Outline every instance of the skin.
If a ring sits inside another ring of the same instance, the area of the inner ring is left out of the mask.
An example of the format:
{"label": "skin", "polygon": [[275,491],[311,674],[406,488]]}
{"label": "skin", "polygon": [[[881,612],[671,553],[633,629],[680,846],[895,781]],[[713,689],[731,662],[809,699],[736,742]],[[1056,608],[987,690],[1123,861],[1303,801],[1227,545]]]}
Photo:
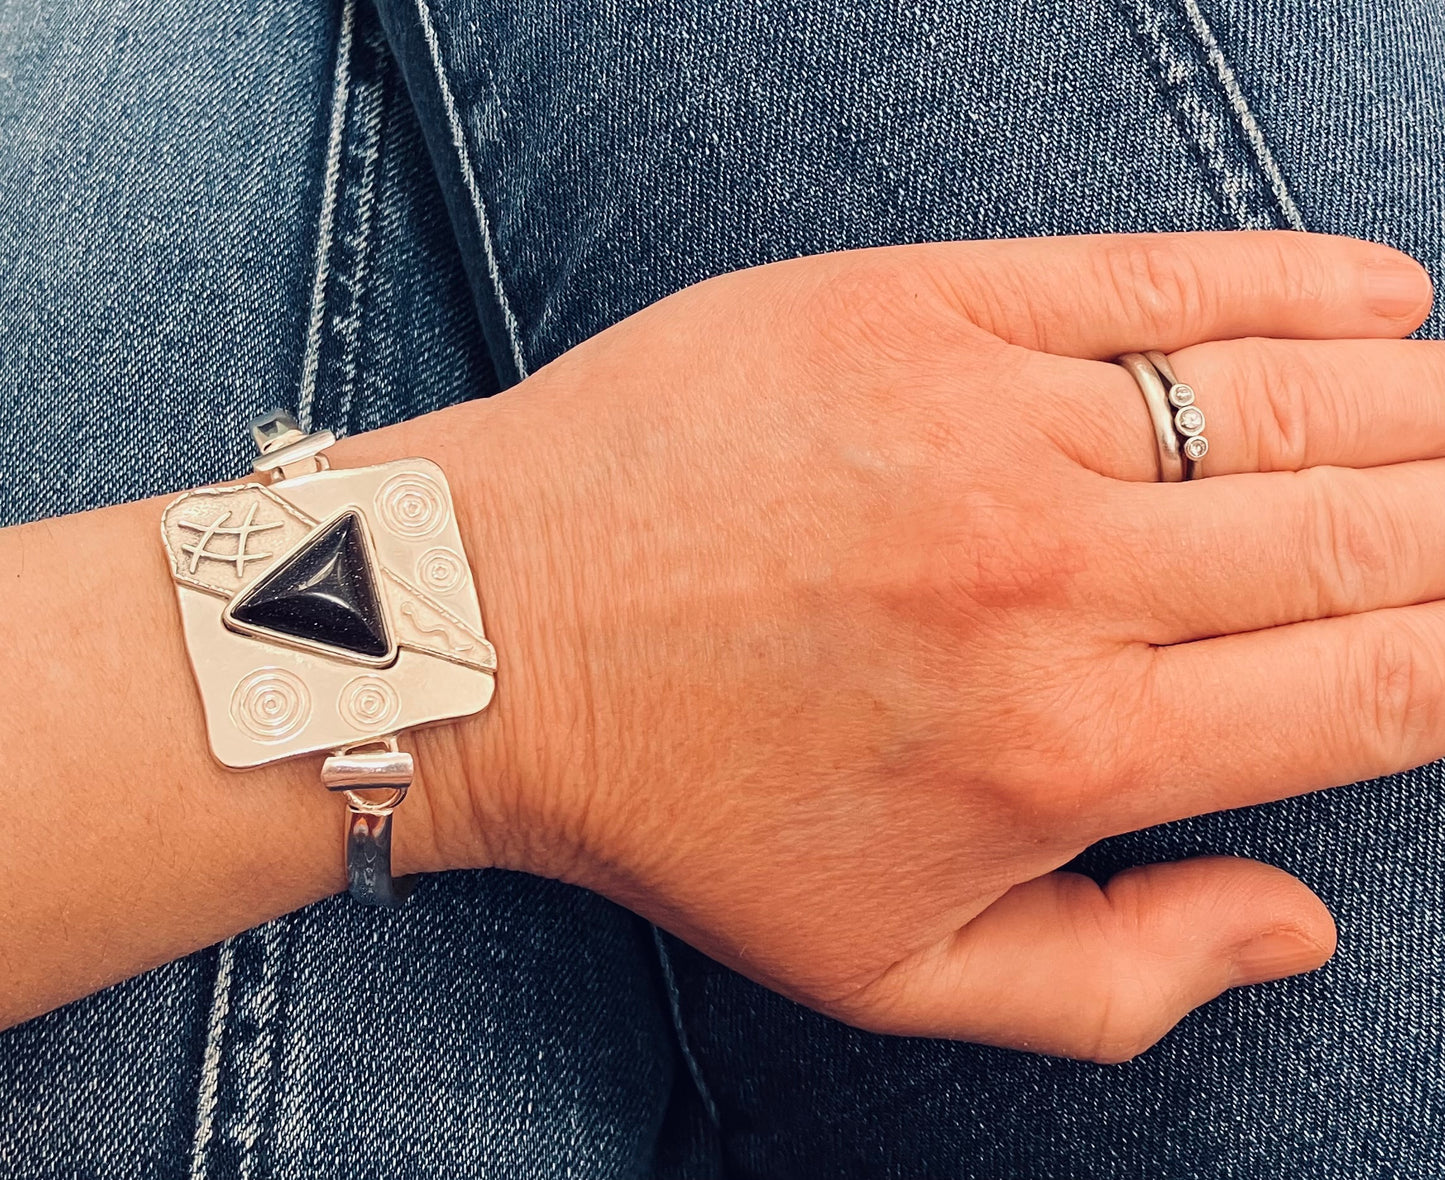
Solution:
{"label": "skin", "polygon": [[[1190,1010],[1228,988],[1313,969],[1332,954],[1336,931],[1320,900],[1280,869],[1227,857],[1132,869],[1102,886],[1058,868],[1106,835],[1395,772],[1445,755],[1445,420],[1445,344],[1401,340],[1427,316],[1432,292],[1423,269],[1395,251],[1347,239],[1269,231],[928,245],[807,258],[718,278],[664,300],[587,342],[504,394],[341,443],[338,466],[426,454],[448,471],[501,669],[495,705],[477,719],[411,736],[423,777],[396,819],[399,870],[498,865],[564,878],[612,896],[767,986],[857,1026],[1117,1062],[1144,1050]],[[236,775],[209,761],[151,501],[0,532],[0,644],[13,694],[1,732],[9,791],[0,844],[0,1021],[14,1023],[343,887],[340,801],[319,789],[316,758]],[[1156,345],[1168,351],[1209,417],[1208,480],[1158,485],[1143,398],[1112,356]]]}

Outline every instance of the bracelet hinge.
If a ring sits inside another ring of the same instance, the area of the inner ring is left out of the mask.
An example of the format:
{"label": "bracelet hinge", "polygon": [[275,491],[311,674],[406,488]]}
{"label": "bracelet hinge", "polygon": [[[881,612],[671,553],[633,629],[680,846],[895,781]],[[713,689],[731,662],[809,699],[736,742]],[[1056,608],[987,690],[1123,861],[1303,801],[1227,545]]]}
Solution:
{"label": "bracelet hinge", "polygon": [[[404,799],[414,777],[414,764],[412,754],[389,747],[382,751],[359,753],[344,751],[328,756],[322,766],[322,781],[327,790],[344,792],[351,810],[369,815],[389,815]],[[387,793],[379,799],[371,799],[357,792],[383,789]]]}
{"label": "bracelet hinge", "polygon": [[255,473],[269,476],[272,482],[329,469],[329,459],[322,453],[336,442],[335,434],[326,430],[308,434],[302,430],[296,418],[286,410],[273,410],[251,421],[248,429],[261,454],[252,464]]}

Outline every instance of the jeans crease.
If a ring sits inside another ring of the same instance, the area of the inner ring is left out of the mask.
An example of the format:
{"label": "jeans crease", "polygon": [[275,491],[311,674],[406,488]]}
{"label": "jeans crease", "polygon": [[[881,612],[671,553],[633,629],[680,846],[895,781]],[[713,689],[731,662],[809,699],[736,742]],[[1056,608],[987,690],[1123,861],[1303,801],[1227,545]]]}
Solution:
{"label": "jeans crease", "polygon": [[506,291],[494,242],[491,222],[486,210],[461,116],[442,57],[440,44],[428,0],[416,0],[416,10],[448,125],[448,129],[460,172],[476,223],[490,282],[507,334],[518,380],[526,379],[529,371],[522,344],[520,326]]}
{"label": "jeans crease", "polygon": [[343,0],[333,77],[331,113],[322,186],[322,201],[319,215],[314,270],[302,365],[297,414],[302,429],[310,431],[325,314],[330,255],[338,194],[346,115],[351,93],[351,58],[358,0]]}

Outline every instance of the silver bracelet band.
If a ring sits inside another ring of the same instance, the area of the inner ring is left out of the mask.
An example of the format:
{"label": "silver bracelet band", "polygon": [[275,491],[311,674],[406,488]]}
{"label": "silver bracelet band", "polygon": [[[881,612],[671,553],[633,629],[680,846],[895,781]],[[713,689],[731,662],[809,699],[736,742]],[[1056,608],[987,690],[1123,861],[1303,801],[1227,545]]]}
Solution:
{"label": "silver bracelet band", "polygon": [[344,793],[348,802],[346,840],[346,868],[350,896],[362,904],[392,908],[403,905],[415,885],[415,878],[393,878],[391,859],[392,815],[406,796],[413,777],[413,756],[399,750],[393,738],[382,751],[335,753],[322,763],[322,784],[329,790]]}

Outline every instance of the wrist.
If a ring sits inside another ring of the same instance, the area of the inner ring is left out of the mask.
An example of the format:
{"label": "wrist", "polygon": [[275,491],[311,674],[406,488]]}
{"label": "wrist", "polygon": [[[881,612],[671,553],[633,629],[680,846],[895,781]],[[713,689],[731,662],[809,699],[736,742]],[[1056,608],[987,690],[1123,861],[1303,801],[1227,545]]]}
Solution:
{"label": "wrist", "polygon": [[558,554],[568,550],[557,534],[561,521],[548,511],[537,480],[538,437],[526,421],[526,396],[511,393],[457,406],[340,443],[334,453],[346,465],[372,463],[402,455],[424,456],[437,462],[447,474],[458,522],[477,586],[485,632],[498,653],[498,689],[486,710],[460,721],[416,730],[403,740],[416,752],[417,778],[405,806],[398,811],[394,838],[397,873],[497,866],[565,877],[574,846],[550,782],[551,742],[566,725],[544,719],[544,705],[567,699],[548,689],[556,656],[547,650],[548,626],[560,619]]}

